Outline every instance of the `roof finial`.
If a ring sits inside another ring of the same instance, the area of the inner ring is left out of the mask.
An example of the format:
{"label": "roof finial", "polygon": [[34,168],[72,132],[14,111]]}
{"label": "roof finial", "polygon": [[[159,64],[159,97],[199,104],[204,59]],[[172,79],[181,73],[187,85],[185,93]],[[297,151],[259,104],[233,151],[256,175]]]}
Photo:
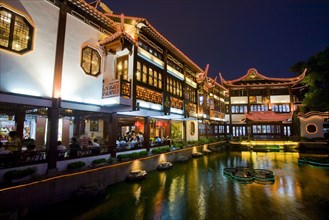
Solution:
{"label": "roof finial", "polygon": [[122,13],[120,17],[121,22],[120,23],[120,31],[123,32],[124,32],[124,14]]}
{"label": "roof finial", "polygon": [[209,63],[208,65],[207,63],[205,71],[205,75],[207,76],[209,67]]}

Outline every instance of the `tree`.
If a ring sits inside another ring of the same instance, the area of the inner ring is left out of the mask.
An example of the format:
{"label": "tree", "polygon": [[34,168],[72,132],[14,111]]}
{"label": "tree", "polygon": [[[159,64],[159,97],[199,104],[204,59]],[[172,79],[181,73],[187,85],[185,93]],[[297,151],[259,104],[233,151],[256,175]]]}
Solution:
{"label": "tree", "polygon": [[303,111],[307,112],[310,111],[329,111],[329,46],[325,50],[320,52],[313,56],[312,56],[305,61],[301,61],[295,64],[289,69],[291,72],[300,73],[307,67],[307,72],[303,82],[307,87],[307,91],[303,100],[304,107]]}

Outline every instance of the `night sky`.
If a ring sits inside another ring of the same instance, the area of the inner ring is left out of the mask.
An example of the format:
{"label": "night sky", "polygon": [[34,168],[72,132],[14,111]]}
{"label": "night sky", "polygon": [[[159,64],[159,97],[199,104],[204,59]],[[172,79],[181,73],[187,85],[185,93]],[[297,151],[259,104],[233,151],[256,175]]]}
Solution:
{"label": "night sky", "polygon": [[246,0],[228,0],[222,1],[214,0],[102,0],[114,13],[146,18],[159,32],[204,70],[208,63],[210,67],[208,75],[215,77],[220,71],[225,79],[235,79],[245,74],[249,68],[256,68],[261,74],[272,77],[295,77],[287,70],[295,63],[306,59],[329,46],[329,1],[309,0],[264,0],[260,1]]}

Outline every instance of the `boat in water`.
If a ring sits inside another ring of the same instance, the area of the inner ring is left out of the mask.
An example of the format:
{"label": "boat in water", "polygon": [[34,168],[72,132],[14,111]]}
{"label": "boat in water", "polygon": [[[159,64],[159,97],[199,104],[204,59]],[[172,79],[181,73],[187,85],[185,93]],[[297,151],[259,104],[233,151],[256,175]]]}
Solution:
{"label": "boat in water", "polygon": [[237,166],[239,167],[231,168],[225,168],[223,169],[223,173],[224,175],[229,176],[233,179],[246,184],[253,183],[253,182],[261,184],[272,184],[275,182],[275,178],[272,171],[264,169],[254,169],[250,167],[249,167]]}
{"label": "boat in water", "polygon": [[129,174],[128,174],[126,178],[128,181],[141,180],[145,178],[147,174],[148,173],[144,170],[133,170],[132,172],[131,170]]}
{"label": "boat in water", "polygon": [[275,182],[275,178],[273,174],[273,171],[268,170],[264,169],[254,169],[254,182],[261,184],[273,184]]}
{"label": "boat in water", "polygon": [[192,158],[197,158],[202,156],[203,154],[200,152],[193,152],[192,154]]}
{"label": "boat in water", "polygon": [[208,149],[204,149],[201,151],[205,154],[210,154],[212,151]]}
{"label": "boat in water", "polygon": [[167,170],[172,168],[173,164],[169,162],[165,161],[164,162],[160,162],[157,166],[157,170]]}
{"label": "boat in water", "polygon": [[181,163],[186,162],[190,159],[189,158],[185,156],[179,156],[176,161]]}

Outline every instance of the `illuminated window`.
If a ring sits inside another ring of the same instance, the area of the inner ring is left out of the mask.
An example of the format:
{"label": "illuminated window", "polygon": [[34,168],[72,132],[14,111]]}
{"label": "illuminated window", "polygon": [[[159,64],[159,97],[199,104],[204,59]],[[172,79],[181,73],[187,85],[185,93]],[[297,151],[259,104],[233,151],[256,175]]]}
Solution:
{"label": "illuminated window", "polygon": [[0,48],[11,51],[17,53],[22,54],[32,49],[32,45],[34,28],[25,17],[14,12],[8,9],[3,6],[0,6]]}
{"label": "illuminated window", "polygon": [[153,86],[155,87],[159,86],[158,85],[157,86],[158,80],[157,77],[158,79],[158,75],[157,71],[154,70],[154,77]]}
{"label": "illuminated window", "polygon": [[161,89],[162,89],[162,75],[159,71],[158,73],[158,88]]}
{"label": "illuminated window", "polygon": [[182,97],[182,85],[181,81],[178,80],[168,76],[167,79],[167,91],[174,95],[179,96],[177,97]]}
{"label": "illuminated window", "polygon": [[153,69],[149,68],[149,72],[148,77],[149,75],[149,80],[148,81],[149,85],[153,85]]}
{"label": "illuminated window", "polygon": [[142,79],[143,83],[147,83],[147,66],[143,65]]}
{"label": "illuminated window", "polygon": [[137,62],[137,68],[136,77],[137,81],[141,81],[141,63],[139,62]]}
{"label": "illuminated window", "polygon": [[101,62],[101,58],[99,52],[96,50],[88,46],[82,49],[81,68],[82,66],[82,68],[86,74],[94,76],[98,76],[100,73]]}
{"label": "illuminated window", "polygon": [[190,102],[196,103],[196,90],[188,85],[186,85],[185,88],[185,92],[184,94],[186,99]]}
{"label": "illuminated window", "polygon": [[159,88],[157,89],[162,89],[162,75],[160,71],[156,70],[157,69],[139,61],[137,61],[136,80],[145,84],[147,84],[152,87]]}
{"label": "illuminated window", "polygon": [[121,57],[117,59],[116,74],[116,79],[119,79],[121,75],[122,76],[124,80],[128,80],[128,56],[125,56]]}

